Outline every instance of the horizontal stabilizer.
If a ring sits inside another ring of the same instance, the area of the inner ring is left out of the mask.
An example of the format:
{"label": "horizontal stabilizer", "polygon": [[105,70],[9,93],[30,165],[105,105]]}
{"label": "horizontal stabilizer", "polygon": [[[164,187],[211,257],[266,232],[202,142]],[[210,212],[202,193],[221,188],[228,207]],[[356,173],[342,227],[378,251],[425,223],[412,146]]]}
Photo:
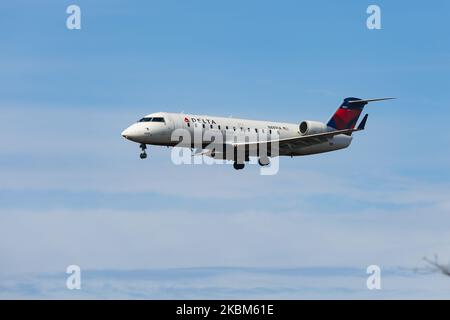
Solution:
{"label": "horizontal stabilizer", "polygon": [[390,100],[397,99],[392,97],[386,97],[388,98],[382,98],[370,99],[360,100],[350,101],[346,102],[349,104],[360,103],[366,103],[378,101]]}

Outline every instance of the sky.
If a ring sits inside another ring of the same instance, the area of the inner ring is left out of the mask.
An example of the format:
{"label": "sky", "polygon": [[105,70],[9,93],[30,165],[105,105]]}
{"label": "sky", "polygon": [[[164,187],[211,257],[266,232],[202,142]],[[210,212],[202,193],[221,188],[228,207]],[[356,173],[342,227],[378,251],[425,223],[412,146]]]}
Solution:
{"label": "sky", "polygon": [[[0,5],[0,127],[3,133],[0,138],[0,298],[61,298],[190,299],[229,298],[339,299],[450,298],[450,279],[440,274],[417,272],[426,266],[422,258],[438,255],[440,263],[450,262],[450,152],[447,126],[450,115],[450,52],[449,33],[450,3],[446,1],[250,1],[42,1],[3,1]],[[120,137],[121,131],[144,115],[158,111],[181,112],[299,123],[304,120],[327,121],[343,99],[350,96],[369,98],[392,96],[399,99],[368,105],[369,118],[365,132],[357,133],[350,148],[322,155],[281,159],[278,175],[261,176],[257,164],[236,172],[230,165],[176,165],[171,162],[171,150],[163,147],[149,147],[147,160],[139,160],[139,146]],[[66,267],[73,264],[81,267],[82,290],[66,289]],[[67,7],[73,3],[81,7],[81,30],[66,29]],[[366,8],[373,3],[381,8],[381,30],[368,30]],[[367,266],[378,265],[381,269],[381,290],[367,290]]]}

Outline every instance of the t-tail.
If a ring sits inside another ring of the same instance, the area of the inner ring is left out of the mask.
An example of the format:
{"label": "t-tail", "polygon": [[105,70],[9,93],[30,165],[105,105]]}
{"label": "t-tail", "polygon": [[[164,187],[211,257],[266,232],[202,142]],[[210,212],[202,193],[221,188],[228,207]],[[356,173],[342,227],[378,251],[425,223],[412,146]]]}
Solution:
{"label": "t-tail", "polygon": [[[334,130],[339,130],[354,129],[359,118],[363,110],[365,105],[371,102],[395,99],[396,98],[387,98],[369,99],[365,100],[353,97],[349,97],[344,99],[343,103],[340,106],[327,124],[327,126],[336,129]],[[367,120],[367,114],[363,121],[365,123],[357,127],[363,129]]]}

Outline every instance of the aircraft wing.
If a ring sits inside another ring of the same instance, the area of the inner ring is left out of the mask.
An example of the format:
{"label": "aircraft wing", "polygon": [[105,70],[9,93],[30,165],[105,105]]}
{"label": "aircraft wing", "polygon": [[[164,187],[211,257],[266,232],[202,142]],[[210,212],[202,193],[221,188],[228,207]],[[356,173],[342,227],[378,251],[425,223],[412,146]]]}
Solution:
{"label": "aircraft wing", "polygon": [[349,129],[332,131],[324,133],[315,134],[284,139],[280,139],[261,141],[256,141],[232,143],[227,143],[223,146],[223,151],[215,150],[214,145],[210,145],[202,151],[193,153],[192,156],[206,156],[217,159],[234,160],[234,154],[228,155],[224,150],[227,150],[227,147],[257,148],[258,145],[270,145],[278,143],[278,149],[291,149],[303,146],[304,147],[326,142],[333,137],[340,134],[351,134],[352,132],[364,130],[358,127],[358,129]]}

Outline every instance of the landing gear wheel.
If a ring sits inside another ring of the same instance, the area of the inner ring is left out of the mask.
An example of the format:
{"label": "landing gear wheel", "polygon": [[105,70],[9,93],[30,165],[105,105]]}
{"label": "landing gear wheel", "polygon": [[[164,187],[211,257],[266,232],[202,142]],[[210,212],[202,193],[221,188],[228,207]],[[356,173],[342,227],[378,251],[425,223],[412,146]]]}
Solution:
{"label": "landing gear wheel", "polygon": [[245,165],[244,163],[240,164],[236,162],[235,161],[233,165],[234,169],[239,170],[244,169]]}
{"label": "landing gear wheel", "polygon": [[147,148],[145,144],[141,144],[140,147],[142,149],[142,153],[140,154],[140,158],[142,159],[146,159],[147,157],[146,151],[145,151]]}
{"label": "landing gear wheel", "polygon": [[263,157],[264,158],[259,158],[258,161],[259,165],[262,166],[266,166],[270,164],[270,158],[266,157],[265,158]]}

